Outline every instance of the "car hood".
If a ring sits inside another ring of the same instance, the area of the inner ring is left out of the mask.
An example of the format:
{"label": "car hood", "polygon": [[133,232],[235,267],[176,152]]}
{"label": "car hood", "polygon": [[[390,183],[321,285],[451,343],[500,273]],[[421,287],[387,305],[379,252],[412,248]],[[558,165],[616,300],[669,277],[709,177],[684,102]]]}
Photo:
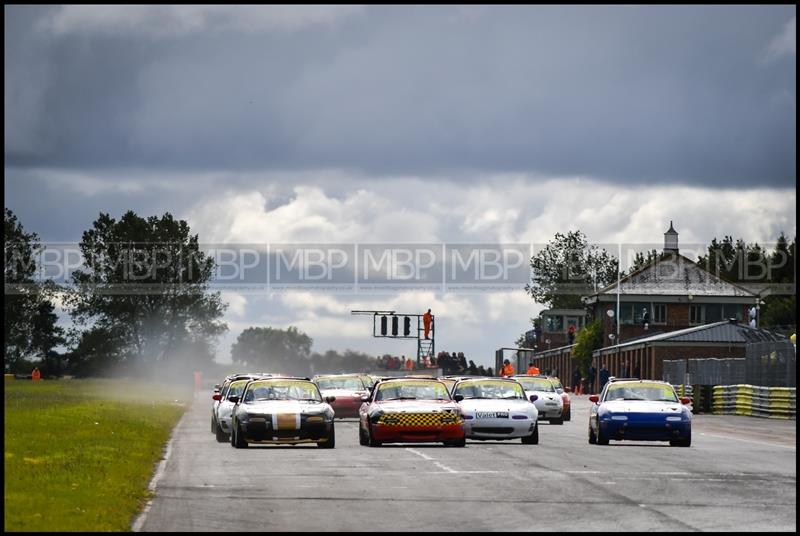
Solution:
{"label": "car hood", "polygon": [[459,402],[460,409],[470,411],[514,411],[523,412],[530,411],[534,408],[533,404],[528,401],[522,400],[484,399],[469,399]]}
{"label": "car hood", "polygon": [[618,400],[605,402],[601,405],[601,409],[615,413],[668,413],[681,414],[682,404],[675,402],[641,401]]}
{"label": "car hood", "polygon": [[266,414],[279,413],[299,413],[311,411],[316,412],[329,407],[329,404],[318,402],[306,402],[286,400],[273,400],[271,401],[265,401],[246,404],[241,405],[240,408],[250,413],[262,413]]}
{"label": "car hood", "polygon": [[454,401],[448,400],[444,401],[426,400],[397,400],[395,401],[377,402],[372,405],[374,409],[379,409],[386,413],[393,412],[407,413],[430,412],[440,412],[444,410],[457,410],[458,406]]}
{"label": "car hood", "polygon": [[526,390],[525,392],[527,397],[530,398],[531,395],[536,394],[539,400],[546,400],[557,401],[562,399],[560,395],[554,392],[547,392],[531,390]]}
{"label": "car hood", "polygon": [[339,389],[325,389],[319,391],[323,397],[329,396],[342,397],[351,397],[360,396],[363,394],[367,394],[369,391],[365,390]]}

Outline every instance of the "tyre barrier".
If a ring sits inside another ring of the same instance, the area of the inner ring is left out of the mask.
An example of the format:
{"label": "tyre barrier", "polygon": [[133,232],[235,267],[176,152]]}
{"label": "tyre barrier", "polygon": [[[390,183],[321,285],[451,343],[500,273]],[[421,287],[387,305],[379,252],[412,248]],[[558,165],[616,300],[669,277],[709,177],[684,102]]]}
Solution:
{"label": "tyre barrier", "polygon": [[763,387],[744,384],[713,387],[713,397],[712,410],[714,414],[729,414],[778,419],[796,419],[796,388],[780,387]]}

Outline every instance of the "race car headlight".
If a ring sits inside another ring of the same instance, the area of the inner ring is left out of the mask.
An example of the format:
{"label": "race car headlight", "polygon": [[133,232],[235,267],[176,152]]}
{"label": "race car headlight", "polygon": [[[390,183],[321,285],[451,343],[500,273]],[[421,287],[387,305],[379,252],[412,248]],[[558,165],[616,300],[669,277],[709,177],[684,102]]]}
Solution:
{"label": "race car headlight", "polygon": [[612,415],[611,418],[611,420],[620,421],[627,421],[628,419],[628,417],[624,415]]}
{"label": "race car headlight", "polygon": [[313,414],[315,415],[310,415],[306,417],[306,422],[309,423],[319,423],[324,421],[324,417],[320,414]]}
{"label": "race car headlight", "polygon": [[667,416],[666,419],[666,421],[674,422],[683,420],[684,419],[680,416]]}

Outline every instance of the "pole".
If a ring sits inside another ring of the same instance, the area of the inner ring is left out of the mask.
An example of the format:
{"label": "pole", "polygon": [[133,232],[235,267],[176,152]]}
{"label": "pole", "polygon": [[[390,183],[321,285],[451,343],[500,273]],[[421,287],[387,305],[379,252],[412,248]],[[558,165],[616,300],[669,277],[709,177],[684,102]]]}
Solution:
{"label": "pole", "polygon": [[620,292],[621,274],[620,270],[621,258],[621,241],[618,245],[618,265],[617,269],[618,275],[617,282],[616,305],[616,343],[619,344],[620,326]]}

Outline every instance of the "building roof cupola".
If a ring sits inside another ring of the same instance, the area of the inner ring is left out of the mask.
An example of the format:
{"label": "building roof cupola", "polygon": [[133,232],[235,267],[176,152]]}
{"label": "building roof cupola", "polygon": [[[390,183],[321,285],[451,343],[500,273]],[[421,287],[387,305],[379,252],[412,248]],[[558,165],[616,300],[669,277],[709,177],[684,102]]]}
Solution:
{"label": "building roof cupola", "polygon": [[678,254],[678,233],[674,230],[672,219],[670,222],[670,227],[667,232],[664,233],[664,254],[669,253]]}

